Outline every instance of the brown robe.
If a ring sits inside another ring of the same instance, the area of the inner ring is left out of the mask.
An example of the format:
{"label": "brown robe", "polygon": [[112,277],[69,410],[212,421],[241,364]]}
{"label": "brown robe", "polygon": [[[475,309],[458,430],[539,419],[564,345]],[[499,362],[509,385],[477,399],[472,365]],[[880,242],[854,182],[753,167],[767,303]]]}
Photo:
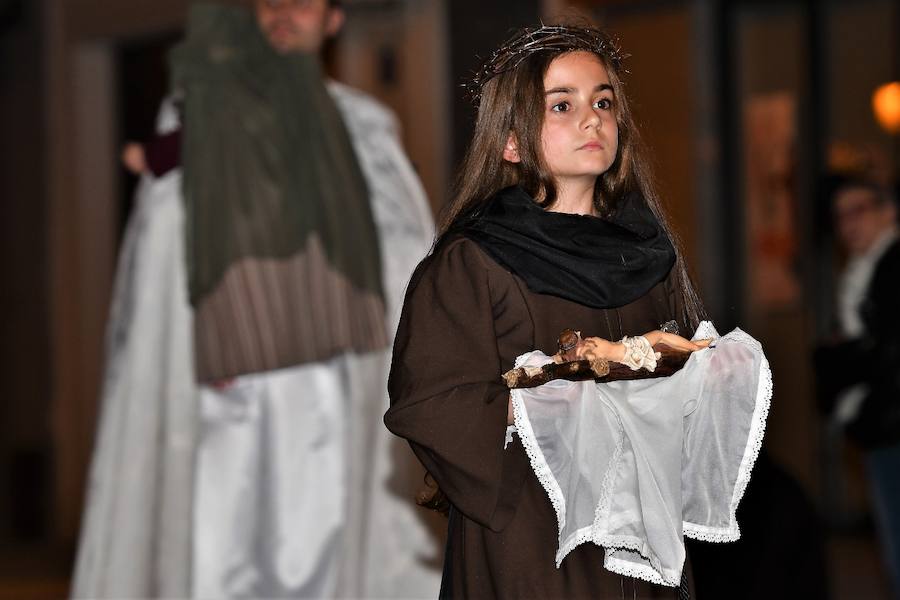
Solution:
{"label": "brown robe", "polygon": [[580,329],[584,335],[616,340],[625,335],[644,334],[681,314],[669,281],[658,284],[639,300],[617,309],[597,310],[558,297],[531,293],[523,281],[489,258],[474,241],[460,237],[445,241],[417,270],[410,285],[396,338],[389,386],[391,405],[384,420],[391,432],[405,438],[451,502],[441,598],[675,598],[675,589],[615,575],[603,567],[604,549],[588,542],[571,551],[557,570],[555,564],[558,536],[556,517],[549,498],[530,467],[528,457],[517,439],[504,450],[509,394],[501,378],[519,356],[536,348],[553,355],[559,333],[566,328]]}

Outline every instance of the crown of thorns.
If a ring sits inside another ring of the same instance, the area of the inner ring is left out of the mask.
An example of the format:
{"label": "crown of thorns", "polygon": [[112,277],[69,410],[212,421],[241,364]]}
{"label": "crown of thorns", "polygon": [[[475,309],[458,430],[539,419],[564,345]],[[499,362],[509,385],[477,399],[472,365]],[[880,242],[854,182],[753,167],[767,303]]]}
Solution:
{"label": "crown of thorns", "polygon": [[483,87],[490,80],[500,74],[515,69],[529,56],[537,52],[548,50],[560,52],[583,50],[595,53],[608,60],[613,68],[619,71],[622,61],[630,56],[622,52],[617,40],[604,32],[591,27],[577,27],[556,25],[523,29],[500,46],[480,68],[469,82],[463,85],[475,105],[479,104]]}

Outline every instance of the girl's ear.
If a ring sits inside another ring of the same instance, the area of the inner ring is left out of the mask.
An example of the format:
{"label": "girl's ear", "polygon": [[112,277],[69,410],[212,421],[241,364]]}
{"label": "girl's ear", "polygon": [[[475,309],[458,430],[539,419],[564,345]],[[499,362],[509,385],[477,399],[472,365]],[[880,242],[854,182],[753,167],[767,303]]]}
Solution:
{"label": "girl's ear", "polygon": [[511,131],[504,147],[503,158],[507,161],[513,163],[519,163],[521,160],[518,150],[518,145],[516,137],[514,133]]}

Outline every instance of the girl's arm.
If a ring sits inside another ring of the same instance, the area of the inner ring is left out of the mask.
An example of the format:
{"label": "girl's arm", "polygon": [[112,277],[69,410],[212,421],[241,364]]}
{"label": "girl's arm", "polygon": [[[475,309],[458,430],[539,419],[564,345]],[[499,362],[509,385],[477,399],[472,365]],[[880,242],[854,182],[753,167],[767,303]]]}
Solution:
{"label": "girl's arm", "polygon": [[408,440],[417,456],[455,507],[468,517],[496,531],[500,531],[513,516],[519,492],[530,469],[526,453],[503,448],[509,413],[509,393],[501,378],[502,366],[498,353],[490,286],[483,256],[470,240],[457,240],[440,249],[418,269],[408,291],[395,343],[389,386],[391,404],[384,421],[392,432]]}

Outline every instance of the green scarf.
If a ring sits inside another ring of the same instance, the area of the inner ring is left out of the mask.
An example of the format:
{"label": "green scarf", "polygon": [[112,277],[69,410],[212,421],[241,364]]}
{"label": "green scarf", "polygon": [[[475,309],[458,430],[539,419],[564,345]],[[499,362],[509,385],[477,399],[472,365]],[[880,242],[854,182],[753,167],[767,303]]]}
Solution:
{"label": "green scarf", "polygon": [[190,299],[195,306],[215,288],[230,265],[243,258],[287,258],[303,250],[309,236],[317,233],[330,264],[356,287],[383,298],[379,248],[365,182],[344,123],[325,86],[318,57],[310,54],[278,54],[267,42],[249,11],[236,7],[200,3],[191,8],[187,39],[171,52],[172,87],[184,93],[183,169]]}

